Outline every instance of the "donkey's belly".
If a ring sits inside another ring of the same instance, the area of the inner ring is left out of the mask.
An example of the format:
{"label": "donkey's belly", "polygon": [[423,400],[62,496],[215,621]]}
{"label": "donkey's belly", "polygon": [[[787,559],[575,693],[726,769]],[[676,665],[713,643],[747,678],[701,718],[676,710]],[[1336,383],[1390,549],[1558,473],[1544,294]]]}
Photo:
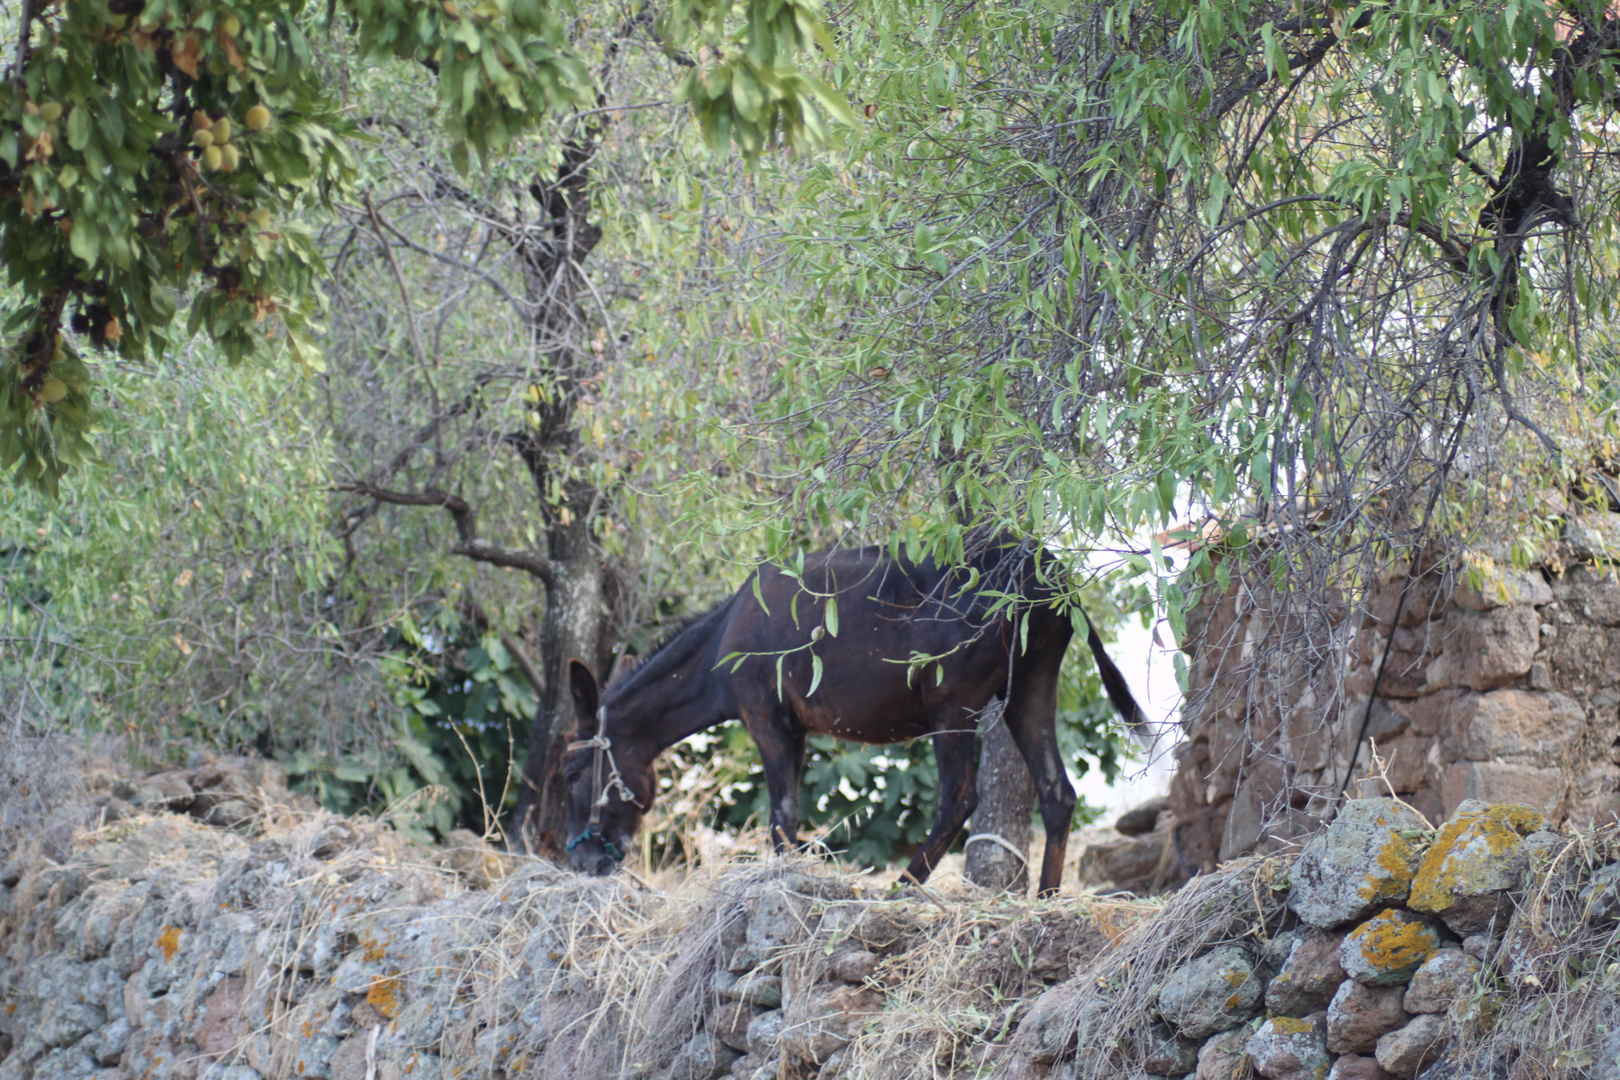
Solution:
{"label": "donkey's belly", "polygon": [[914,693],[859,692],[858,688],[830,686],[825,682],[808,701],[795,693],[792,711],[800,723],[811,733],[830,735],[850,741],[873,744],[886,744],[910,740],[931,734],[933,727],[919,697]]}

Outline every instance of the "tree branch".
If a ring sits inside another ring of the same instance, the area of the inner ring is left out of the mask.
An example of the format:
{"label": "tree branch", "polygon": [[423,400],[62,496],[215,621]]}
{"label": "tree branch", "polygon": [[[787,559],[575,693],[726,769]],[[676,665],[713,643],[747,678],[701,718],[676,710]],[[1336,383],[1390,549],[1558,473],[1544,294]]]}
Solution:
{"label": "tree branch", "polygon": [[499,566],[524,570],[548,586],[553,583],[554,569],[551,560],[538,552],[510,548],[474,539],[461,541],[452,546],[451,552],[473,560]]}
{"label": "tree branch", "polygon": [[456,525],[459,540],[450,548],[452,553],[477,561],[505,567],[524,570],[548,586],[552,585],[555,575],[551,559],[538,552],[508,548],[477,539],[476,512],[462,497],[430,487],[420,492],[405,492],[382,488],[366,481],[345,481],[334,485],[332,490],[363,494],[378,503],[413,506],[438,506],[450,513]]}

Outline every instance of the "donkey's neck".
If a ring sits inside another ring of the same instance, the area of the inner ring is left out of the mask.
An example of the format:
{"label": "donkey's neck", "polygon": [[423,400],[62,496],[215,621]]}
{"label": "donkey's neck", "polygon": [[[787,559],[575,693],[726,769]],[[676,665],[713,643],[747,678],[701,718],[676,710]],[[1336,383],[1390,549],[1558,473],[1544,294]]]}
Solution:
{"label": "donkey's neck", "polygon": [[666,664],[658,672],[641,672],[606,704],[606,734],[617,744],[633,745],[648,760],[691,735],[717,725],[736,715],[727,681],[714,678],[708,649],[692,649],[683,662]]}

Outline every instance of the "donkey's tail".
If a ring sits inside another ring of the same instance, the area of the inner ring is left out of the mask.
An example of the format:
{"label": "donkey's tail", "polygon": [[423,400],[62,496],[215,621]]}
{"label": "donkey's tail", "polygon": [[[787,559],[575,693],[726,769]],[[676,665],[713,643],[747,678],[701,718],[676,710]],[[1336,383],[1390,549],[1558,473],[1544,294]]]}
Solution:
{"label": "donkey's tail", "polygon": [[1150,722],[1134,697],[1125,678],[1108,654],[1103,643],[1090,619],[1081,611],[1085,619],[1088,633],[1087,641],[1095,660],[1107,696],[1133,736],[1145,741],[1153,737]]}

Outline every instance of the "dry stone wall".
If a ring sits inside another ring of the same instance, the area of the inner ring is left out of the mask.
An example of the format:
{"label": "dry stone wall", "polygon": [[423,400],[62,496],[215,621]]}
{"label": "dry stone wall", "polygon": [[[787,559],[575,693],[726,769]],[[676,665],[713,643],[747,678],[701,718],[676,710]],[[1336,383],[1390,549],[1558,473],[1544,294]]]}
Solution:
{"label": "dry stone wall", "polygon": [[[466,835],[437,850],[407,844],[384,823],[348,821],[296,806],[265,763],[214,760],[136,781],[107,778],[91,804],[65,808],[36,835],[4,837],[12,854],[0,867],[0,1080],[518,1080],[980,1080],[1238,1080],[1255,1074],[1271,1080],[1539,1080],[1620,1080],[1620,827],[1584,832],[1550,828],[1539,809],[1464,801],[1439,829],[1394,800],[1355,800],[1299,854],[1249,858],[1192,879],[1166,902],[1070,894],[1038,903],[971,890],[876,892],[807,859],[731,865],[663,891],[626,878],[584,879],[543,862],[513,861]],[[1136,823],[1153,830],[1164,810]]]}
{"label": "dry stone wall", "polygon": [[[1613,821],[1620,808],[1620,582],[1612,565],[1594,564],[1517,571],[1475,562],[1476,584],[1455,584],[1433,567],[1389,574],[1374,587],[1364,618],[1351,629],[1340,620],[1330,632],[1350,641],[1349,667],[1337,666],[1343,648],[1323,647],[1320,661],[1279,672],[1266,670],[1265,644],[1283,621],[1267,593],[1241,583],[1199,609],[1189,621],[1191,691],[1170,797],[1177,862],[1183,873],[1207,872],[1240,854],[1274,852],[1309,835],[1330,818],[1341,798],[1395,793],[1433,822],[1444,819],[1466,800],[1525,803],[1557,822],[1585,825]],[[1384,775],[1371,777],[1375,749]],[[1317,703],[1342,701],[1331,713]]]}
{"label": "dry stone wall", "polygon": [[1028,1004],[1081,968],[1153,905],[1075,899],[1035,903],[978,892],[886,894],[806,860],[739,864],[665,892],[625,878],[585,879],[544,862],[511,860],[466,835],[441,850],[409,845],[384,824],[353,822],[294,806],[264,763],[213,761],[132,782],[108,777],[70,840],[51,851],[35,842],[0,867],[0,1080],[451,1080],[456,1077],[675,1080],[971,1075],[995,1067]]}
{"label": "dry stone wall", "polygon": [[1193,880],[1154,917],[1099,958],[1083,976],[1041,998],[1021,1025],[1003,1075],[1014,1080],[1099,1080],[1103,1077],[1312,1080],[1620,1080],[1620,829],[1556,830],[1533,807],[1464,800],[1439,828],[1431,828],[1414,809],[1389,799],[1354,800],[1296,856],[1254,857]]}

